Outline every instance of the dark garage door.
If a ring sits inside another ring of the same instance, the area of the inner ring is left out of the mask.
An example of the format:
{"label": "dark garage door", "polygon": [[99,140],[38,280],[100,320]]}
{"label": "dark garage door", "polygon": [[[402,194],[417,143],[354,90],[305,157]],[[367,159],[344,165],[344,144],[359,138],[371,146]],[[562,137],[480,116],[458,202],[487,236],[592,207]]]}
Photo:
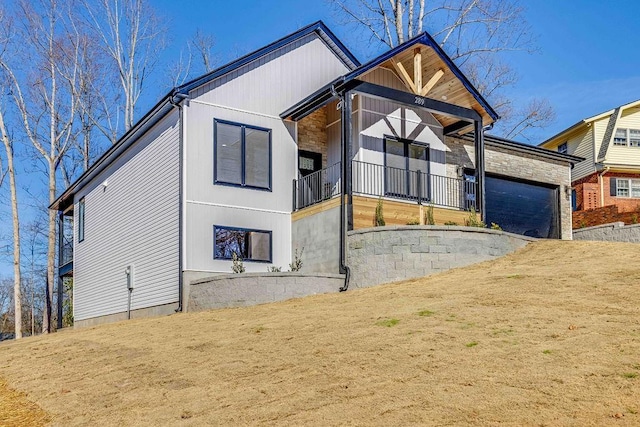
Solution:
{"label": "dark garage door", "polygon": [[558,214],[558,187],[550,187],[535,183],[509,180],[501,177],[486,176],[486,216],[487,224],[497,223],[503,230],[536,238],[560,238]]}

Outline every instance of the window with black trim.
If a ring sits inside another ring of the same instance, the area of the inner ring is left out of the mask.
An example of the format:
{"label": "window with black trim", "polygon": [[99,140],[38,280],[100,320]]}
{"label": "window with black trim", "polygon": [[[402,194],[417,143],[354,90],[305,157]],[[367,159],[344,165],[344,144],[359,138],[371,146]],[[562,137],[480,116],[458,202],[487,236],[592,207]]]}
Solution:
{"label": "window with black trim", "polygon": [[79,200],[78,206],[78,241],[81,242],[84,240],[85,236],[85,199],[84,197]]}
{"label": "window with black trim", "polygon": [[257,189],[271,190],[271,130],[262,128],[215,119],[214,124],[214,153],[215,160],[214,183],[221,184],[239,186]]}
{"label": "window with black trim", "polygon": [[272,232],[270,231],[218,226],[214,226],[214,259],[218,259],[231,260],[234,253],[245,261],[268,262],[272,262]]}

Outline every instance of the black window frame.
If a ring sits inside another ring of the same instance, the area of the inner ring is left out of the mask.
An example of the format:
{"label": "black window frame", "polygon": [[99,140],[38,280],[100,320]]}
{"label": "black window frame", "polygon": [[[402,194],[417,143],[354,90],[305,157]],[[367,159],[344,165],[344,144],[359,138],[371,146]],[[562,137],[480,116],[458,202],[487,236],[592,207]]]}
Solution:
{"label": "black window frame", "polygon": [[248,258],[243,255],[242,258],[243,262],[262,263],[273,263],[273,232],[270,230],[265,230],[255,229],[240,227],[224,226],[220,225],[213,225],[213,258],[216,260],[223,260],[228,261],[232,260],[232,257],[220,257],[216,255],[216,233],[217,229],[222,229],[232,231],[238,231],[251,232],[264,233],[269,235],[269,260],[257,260]]}
{"label": "black window frame", "polygon": [[85,197],[82,197],[78,203],[78,242],[83,242],[85,239],[86,229],[85,231],[85,226],[86,206]]}
{"label": "black window frame", "polygon": [[566,142],[563,143],[558,145],[557,152],[563,154],[567,154],[568,152],[568,143]]}
{"label": "black window frame", "polygon": [[[272,173],[273,169],[272,160],[272,129],[256,126],[220,119],[214,119],[214,184],[228,186],[264,191],[272,192]],[[217,136],[217,128],[219,123],[230,126],[236,126],[241,128],[241,169],[242,184],[228,182],[218,179],[217,154],[218,145]],[[269,139],[269,170],[268,187],[249,185],[245,184],[246,180],[246,129],[250,129],[267,132]]]}
{"label": "black window frame", "polygon": [[[432,196],[431,191],[431,148],[429,143],[402,138],[393,135],[383,134],[383,164],[385,171],[389,168],[398,169],[404,169],[406,176],[406,194],[392,192],[387,190],[391,186],[388,181],[387,177],[385,172],[384,188],[385,196],[394,197],[399,197],[410,200],[417,200],[418,196],[411,195],[411,176],[409,150],[410,145],[419,146],[425,148],[427,157],[426,161],[427,165],[427,171],[423,172],[426,186],[422,189],[426,194],[423,198],[420,194],[422,200],[427,202],[431,201]],[[392,140],[404,144],[404,152],[405,164],[404,168],[397,168],[388,166],[387,161],[387,140]]]}

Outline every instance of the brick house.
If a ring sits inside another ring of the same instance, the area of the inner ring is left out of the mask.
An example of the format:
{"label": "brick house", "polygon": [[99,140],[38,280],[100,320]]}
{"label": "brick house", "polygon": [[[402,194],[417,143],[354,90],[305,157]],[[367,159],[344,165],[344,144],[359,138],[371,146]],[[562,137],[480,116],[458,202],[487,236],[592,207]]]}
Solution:
{"label": "brick house", "polygon": [[578,228],[617,221],[636,222],[640,211],[640,101],[635,101],[581,121],[539,144],[544,148],[582,157],[586,160],[577,163],[572,171],[573,228]]}

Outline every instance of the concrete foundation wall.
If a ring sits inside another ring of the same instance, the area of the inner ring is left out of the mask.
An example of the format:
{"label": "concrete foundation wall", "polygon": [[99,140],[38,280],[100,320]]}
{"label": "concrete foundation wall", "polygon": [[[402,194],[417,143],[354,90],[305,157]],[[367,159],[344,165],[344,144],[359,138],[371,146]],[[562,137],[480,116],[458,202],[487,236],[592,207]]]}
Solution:
{"label": "concrete foundation wall", "polygon": [[350,286],[355,287],[367,287],[399,280],[421,277],[455,268],[493,259],[507,254],[525,246],[534,239],[502,231],[478,228],[449,226],[405,226],[403,227],[381,227],[352,231],[348,233],[347,241],[348,245],[347,262],[351,270]]}
{"label": "concrete foundation wall", "polygon": [[612,223],[584,228],[573,230],[573,236],[574,240],[610,241],[617,242],[623,242],[640,243],[640,224],[626,225],[622,222],[616,222]]}
{"label": "concrete foundation wall", "polygon": [[[155,317],[173,314],[175,313],[178,307],[178,303],[172,303],[140,309],[131,310],[131,319],[150,317]],[[89,327],[104,324],[127,320],[127,312],[121,312],[109,315],[95,317],[88,319],[74,321],[74,328]]]}
{"label": "concrete foundation wall", "polygon": [[284,300],[318,294],[337,292],[344,282],[344,276],[335,274],[317,275],[294,273],[244,273],[218,276],[195,281],[190,284],[189,296],[187,306],[188,311],[199,311],[218,308],[247,306]]}
{"label": "concrete foundation wall", "polygon": [[330,209],[296,220],[292,222],[292,255],[296,249],[304,251],[302,258],[303,264],[301,273],[324,273],[337,274],[339,270],[340,219],[340,205]]}

